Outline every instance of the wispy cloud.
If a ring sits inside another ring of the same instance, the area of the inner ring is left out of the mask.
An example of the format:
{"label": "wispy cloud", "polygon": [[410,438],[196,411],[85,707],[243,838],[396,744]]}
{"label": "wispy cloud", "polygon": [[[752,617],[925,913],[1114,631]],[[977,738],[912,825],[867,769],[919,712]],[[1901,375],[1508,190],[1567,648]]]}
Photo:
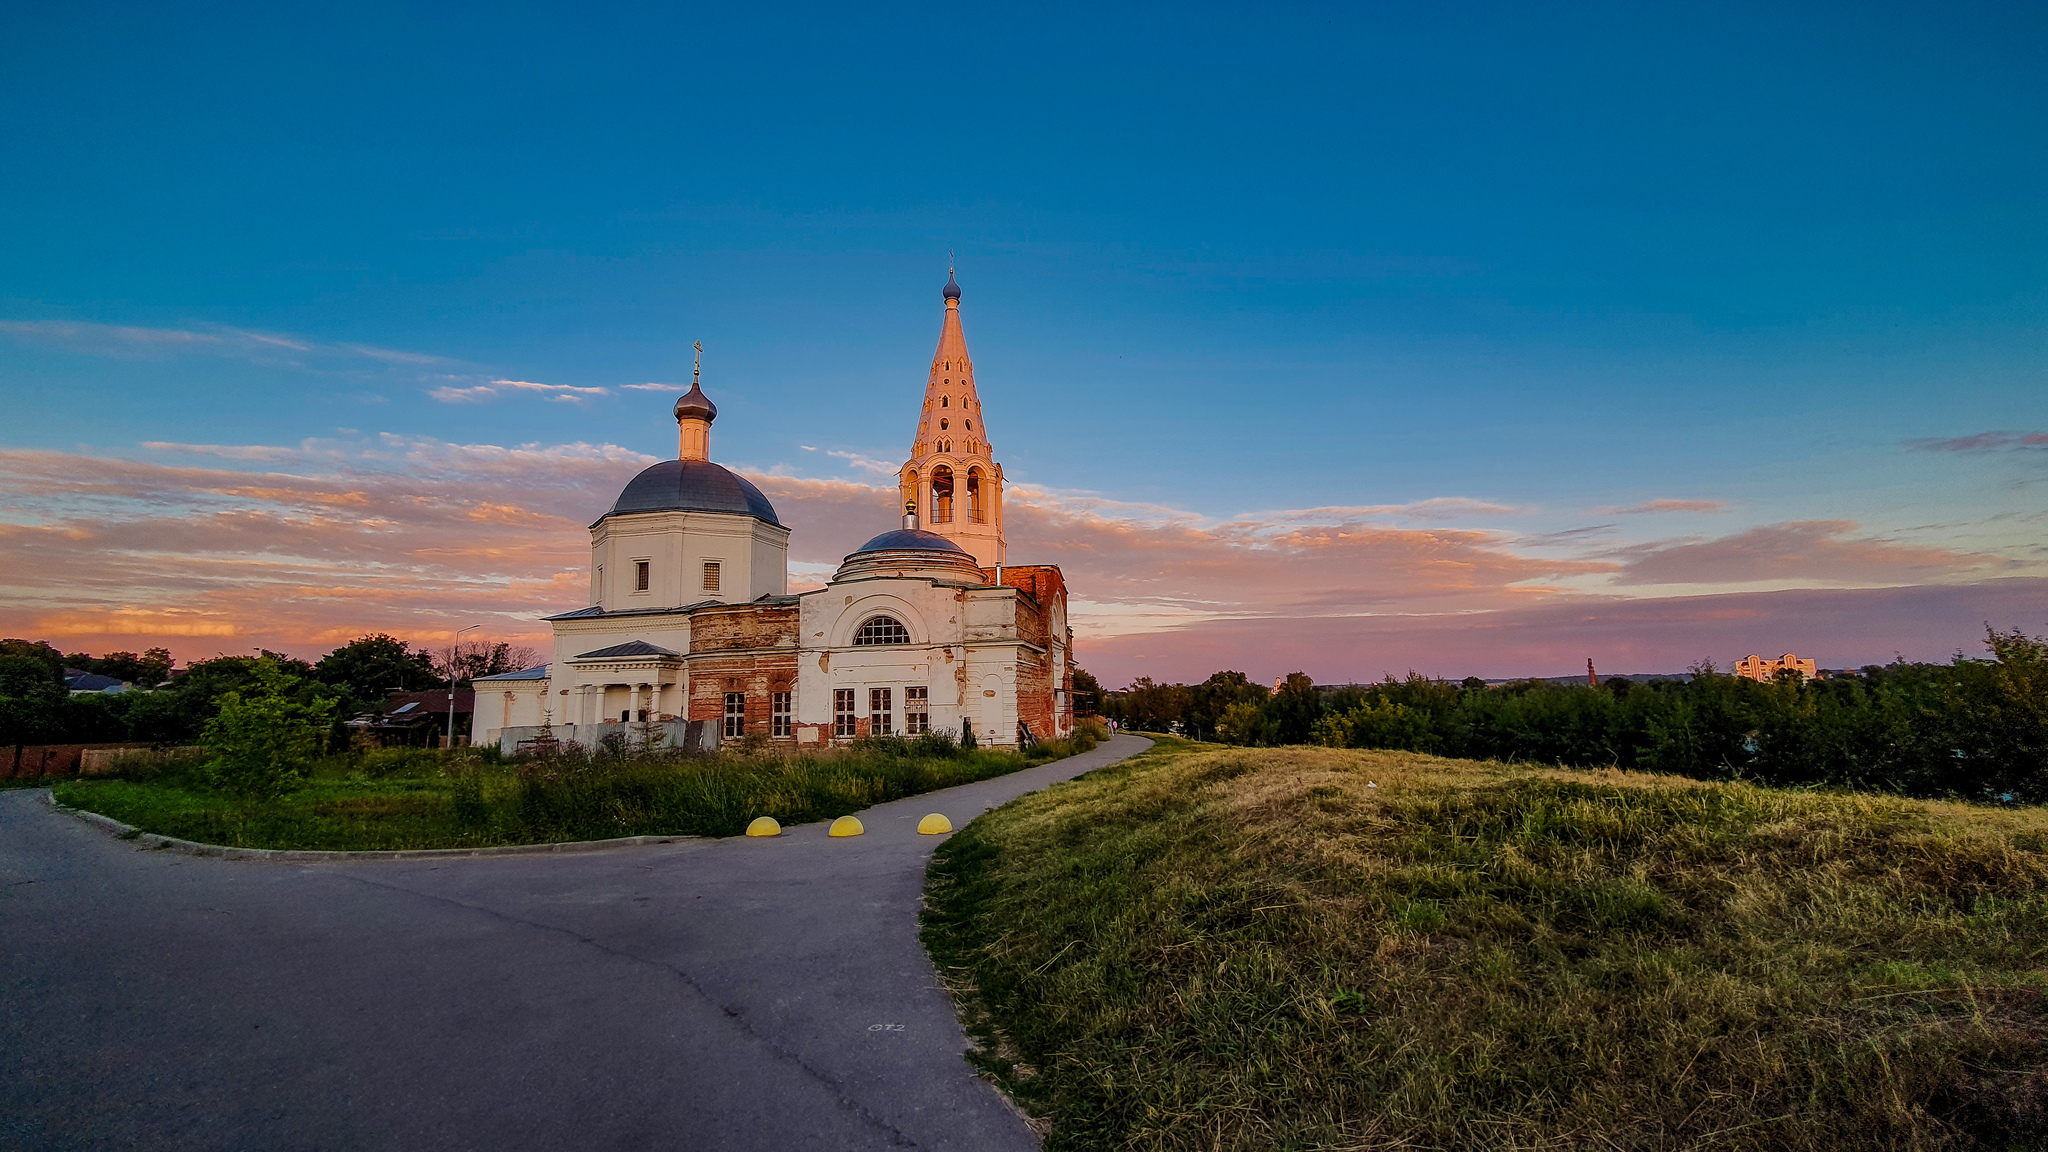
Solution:
{"label": "wispy cloud", "polygon": [[1726,501],[1709,499],[1655,499],[1635,504],[1602,507],[1595,510],[1600,515],[1631,515],[1692,512],[1701,513],[1715,513],[1728,511],[1731,507]]}
{"label": "wispy cloud", "polygon": [[445,357],[350,342],[325,342],[299,336],[212,325],[183,328],[147,327],[66,321],[0,321],[0,333],[24,342],[45,344],[84,354],[122,358],[155,357],[189,353],[211,355],[265,364],[338,371],[369,363],[423,367],[460,363]]}
{"label": "wispy cloud", "polygon": [[511,393],[525,392],[539,395],[550,400],[574,403],[581,403],[590,397],[610,395],[606,387],[565,385],[499,378],[476,385],[464,387],[443,385],[432,390],[428,394],[437,400],[452,403],[463,403],[487,401]]}
{"label": "wispy cloud", "polygon": [[827,450],[828,456],[845,460],[855,468],[872,474],[892,476],[897,474],[901,466],[899,462],[885,460],[855,452],[836,450]]}
{"label": "wispy cloud", "polygon": [[678,385],[664,383],[650,382],[646,383],[621,385],[620,387],[625,390],[660,392],[679,392],[686,391]]}
{"label": "wispy cloud", "polygon": [[1922,439],[1906,441],[1905,445],[1909,450],[1924,451],[1971,452],[1990,452],[2006,450],[2048,450],[2048,432],[1987,431],[1963,437],[1944,439]]}

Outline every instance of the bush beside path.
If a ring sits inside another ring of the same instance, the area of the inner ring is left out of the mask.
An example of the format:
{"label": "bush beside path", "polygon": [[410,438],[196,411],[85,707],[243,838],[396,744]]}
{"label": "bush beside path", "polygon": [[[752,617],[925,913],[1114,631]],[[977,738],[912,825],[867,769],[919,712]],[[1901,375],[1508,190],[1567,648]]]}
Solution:
{"label": "bush beside path", "polygon": [[1041,742],[1026,752],[965,748],[944,738],[868,739],[846,748],[814,753],[786,753],[755,747],[705,757],[666,753],[612,756],[563,755],[541,759],[501,758],[494,751],[397,749],[319,758],[287,773],[270,771],[265,780],[289,776],[291,787],[257,792],[225,785],[212,761],[135,758],[125,778],[68,782],[52,790],[57,803],[110,817],[146,832],[227,847],[346,851],[467,848],[664,835],[733,836],[763,814],[788,825],[834,819],[891,800],[1005,775],[1096,747],[1106,733],[1084,726],[1071,739]]}

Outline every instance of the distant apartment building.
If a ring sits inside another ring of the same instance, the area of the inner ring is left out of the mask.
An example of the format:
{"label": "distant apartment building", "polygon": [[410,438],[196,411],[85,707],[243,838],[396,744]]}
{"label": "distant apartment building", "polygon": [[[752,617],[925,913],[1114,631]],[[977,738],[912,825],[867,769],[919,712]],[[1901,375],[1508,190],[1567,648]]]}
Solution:
{"label": "distant apartment building", "polygon": [[1790,652],[1778,658],[1770,659],[1754,654],[1743,657],[1735,667],[1735,675],[1769,683],[1781,669],[1795,671],[1807,679],[1819,679],[1816,660],[1800,658]]}

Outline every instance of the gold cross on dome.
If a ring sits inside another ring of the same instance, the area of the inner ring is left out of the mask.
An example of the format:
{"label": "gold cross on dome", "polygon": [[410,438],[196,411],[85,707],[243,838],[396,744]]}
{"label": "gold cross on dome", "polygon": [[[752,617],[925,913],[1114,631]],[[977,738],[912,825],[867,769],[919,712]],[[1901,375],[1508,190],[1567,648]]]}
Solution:
{"label": "gold cross on dome", "polygon": [[692,343],[695,350],[695,364],[693,368],[693,387],[698,385],[701,373],[701,365],[702,347],[701,340]]}

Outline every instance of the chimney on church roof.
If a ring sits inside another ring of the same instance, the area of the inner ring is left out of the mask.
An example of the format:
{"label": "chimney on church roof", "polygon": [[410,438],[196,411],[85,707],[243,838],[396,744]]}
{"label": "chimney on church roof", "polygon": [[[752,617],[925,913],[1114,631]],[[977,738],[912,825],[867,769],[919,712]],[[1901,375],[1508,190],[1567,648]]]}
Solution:
{"label": "chimney on church roof", "polygon": [[717,414],[716,406],[701,392],[701,341],[693,344],[696,352],[692,388],[676,402],[674,413],[679,425],[679,460],[709,460],[708,443],[709,429]]}

